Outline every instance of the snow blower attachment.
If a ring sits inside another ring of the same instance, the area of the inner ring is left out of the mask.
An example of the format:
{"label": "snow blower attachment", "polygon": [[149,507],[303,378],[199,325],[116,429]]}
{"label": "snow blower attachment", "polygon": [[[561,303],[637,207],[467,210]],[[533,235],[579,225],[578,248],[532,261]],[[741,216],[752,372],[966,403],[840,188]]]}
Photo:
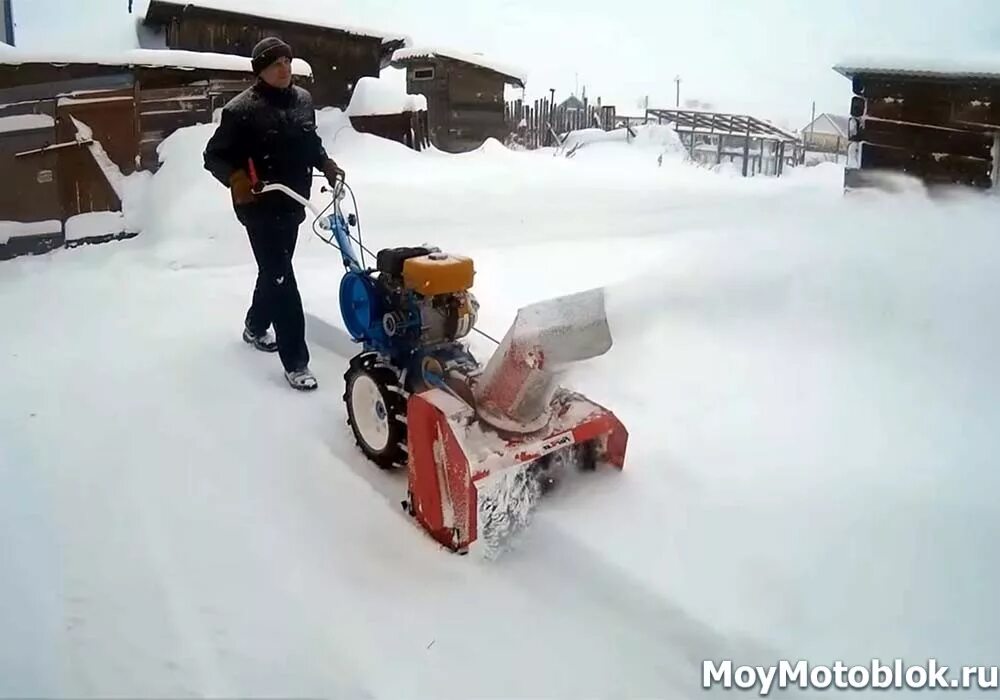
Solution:
{"label": "snow blower attachment", "polygon": [[523,307],[485,368],[471,353],[465,340],[475,328],[479,305],[472,293],[474,261],[429,247],[393,248],[377,252],[375,269],[366,268],[355,253],[350,230],[357,218],[343,216],[339,204],[347,184],[339,183],[329,216],[281,185],[264,186],[294,196],[317,215],[314,227],[333,234],[322,240],[339,249],[346,269],[340,285],[340,307],[346,329],[363,350],[348,363],[344,397],[348,422],[360,450],[383,470],[406,469],[408,492],[402,506],[438,543],[461,554],[477,550],[490,559],[502,552],[530,521],[535,506],[567,470],[591,471],[603,465],[623,469],[628,433],[609,410],[559,385],[558,377],[569,365],[605,354],[613,344],[600,288]]}

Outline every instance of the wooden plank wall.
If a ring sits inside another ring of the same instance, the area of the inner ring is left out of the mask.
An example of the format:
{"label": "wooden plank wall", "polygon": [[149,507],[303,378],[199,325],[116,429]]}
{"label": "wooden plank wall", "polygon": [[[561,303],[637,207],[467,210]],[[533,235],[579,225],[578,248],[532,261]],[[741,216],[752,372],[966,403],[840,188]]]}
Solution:
{"label": "wooden plank wall", "polygon": [[310,90],[318,108],[329,106],[347,108],[356,82],[363,77],[379,77],[381,65],[381,39],[345,34],[321,28],[306,27],[278,21],[248,21],[232,13],[209,11],[196,8],[166,24],[166,41],[169,48],[182,50],[212,52],[249,56],[255,44],[266,36],[276,35],[290,44],[295,54],[308,62],[313,69],[313,81]]}
{"label": "wooden plank wall", "polygon": [[141,86],[138,92],[137,117],[140,135],[139,148],[142,169],[155,172],[159,165],[156,149],[165,138],[178,129],[198,124],[211,123],[214,110],[223,108],[227,102],[251,85],[251,80],[210,79],[178,87],[151,87]]}
{"label": "wooden plank wall", "polygon": [[627,125],[625,119],[618,117],[614,106],[590,104],[586,97],[583,101],[583,109],[569,109],[553,102],[547,98],[526,102],[522,100],[508,101],[505,107],[505,118],[512,143],[528,149],[534,149],[557,145],[556,139],[563,139],[567,133],[583,129],[594,128],[607,131]]}
{"label": "wooden plank wall", "polygon": [[429,134],[427,128],[427,111],[420,111],[386,115],[354,116],[350,118],[351,124],[358,132],[371,134],[401,143],[414,150],[421,151],[429,146]]}
{"label": "wooden plank wall", "polygon": [[993,148],[996,134],[1000,132],[1000,82],[965,81],[933,82],[899,78],[856,77],[853,82],[855,96],[851,102],[850,155],[845,180],[847,187],[864,185],[866,179],[862,171],[889,170],[913,175],[929,185],[964,185],[979,188],[993,187],[995,166]]}

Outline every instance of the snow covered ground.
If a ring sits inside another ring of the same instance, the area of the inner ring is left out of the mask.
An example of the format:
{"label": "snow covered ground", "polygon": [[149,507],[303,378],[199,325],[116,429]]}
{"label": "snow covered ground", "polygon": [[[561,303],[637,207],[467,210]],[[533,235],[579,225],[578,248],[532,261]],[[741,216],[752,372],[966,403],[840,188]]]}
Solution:
{"label": "snow covered ground", "polygon": [[[692,697],[700,695],[702,659],[769,664],[783,658],[866,664],[872,657],[994,665],[1000,652],[996,509],[1000,318],[1000,244],[995,237],[1000,203],[964,195],[933,201],[916,194],[842,196],[842,171],[833,164],[750,181],[684,164],[669,134],[655,129],[633,144],[588,142],[571,160],[545,152],[509,152],[493,142],[470,154],[418,153],[352,130],[337,113],[324,113],[323,135],[356,192],[367,247],[431,243],[475,257],[482,329],[500,336],[521,304],[607,284],[616,343],[610,354],[575,369],[567,381],[615,410],[632,432],[625,472],[598,476],[546,504],[518,550],[492,563],[445,554],[409,522],[397,503],[402,483],[365,463],[350,440],[340,395],[349,345],[336,310],[339,258],[304,228],[296,260],[320,391],[304,397],[284,386],[277,358],[250,351],[239,337],[255,269],[225,191],[199,168],[211,125],[182,130],[163,143],[163,170],[127,182],[125,219],[144,233],[132,240],[0,264],[0,301],[5,311],[0,384],[0,695],[89,697]],[[477,337],[473,347],[485,360],[492,347]]]}

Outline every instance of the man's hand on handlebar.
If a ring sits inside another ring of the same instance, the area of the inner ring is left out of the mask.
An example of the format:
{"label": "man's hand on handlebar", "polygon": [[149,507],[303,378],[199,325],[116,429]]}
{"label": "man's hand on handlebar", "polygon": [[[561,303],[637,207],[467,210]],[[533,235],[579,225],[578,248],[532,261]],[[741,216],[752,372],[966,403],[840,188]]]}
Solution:
{"label": "man's hand on handlebar", "polygon": [[347,177],[345,171],[338,166],[336,162],[329,158],[324,164],[322,168],[322,171],[331,187],[336,191],[338,188],[338,182],[343,183]]}
{"label": "man's hand on handlebar", "polygon": [[237,169],[230,177],[229,181],[232,198],[235,204],[240,205],[252,204],[255,200],[253,185],[251,179],[246,171],[242,169]]}

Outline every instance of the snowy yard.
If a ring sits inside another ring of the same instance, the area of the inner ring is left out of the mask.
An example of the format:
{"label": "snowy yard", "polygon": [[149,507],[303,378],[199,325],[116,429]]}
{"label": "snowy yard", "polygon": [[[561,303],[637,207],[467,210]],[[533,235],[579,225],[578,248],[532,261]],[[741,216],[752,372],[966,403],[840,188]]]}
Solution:
{"label": "snowy yard", "polygon": [[[341,394],[348,355],[337,306],[340,258],[303,227],[296,260],[320,392],[303,396],[287,389],[276,358],[251,351],[239,338],[255,272],[245,234],[231,213],[227,193],[201,169],[200,154],[212,125],[181,130],[163,144],[161,173],[129,182],[125,216],[144,230],[137,239],[0,263],[0,301],[7,321],[0,342],[0,695],[98,697],[697,697],[703,658],[770,664],[782,658],[866,664],[872,657],[937,658],[945,664],[995,664],[1000,650],[996,560],[1000,367],[1000,201],[967,195],[932,201],[918,194],[843,196],[838,166],[794,170],[781,179],[733,177],[683,164],[670,131],[651,129],[635,143],[592,143],[567,160],[545,152],[510,152],[493,142],[470,154],[420,153],[353,131],[338,114],[326,112],[321,125],[328,149],[346,170],[357,199],[368,248],[428,243],[475,258],[482,330],[502,335],[521,304],[607,284],[617,345],[608,355],[577,368],[568,381],[617,413],[632,433],[625,471],[596,478],[546,505],[517,551],[493,563],[444,553],[405,517],[396,497],[405,485],[367,465],[350,440]],[[477,337],[473,348],[484,361],[493,348]]]}

